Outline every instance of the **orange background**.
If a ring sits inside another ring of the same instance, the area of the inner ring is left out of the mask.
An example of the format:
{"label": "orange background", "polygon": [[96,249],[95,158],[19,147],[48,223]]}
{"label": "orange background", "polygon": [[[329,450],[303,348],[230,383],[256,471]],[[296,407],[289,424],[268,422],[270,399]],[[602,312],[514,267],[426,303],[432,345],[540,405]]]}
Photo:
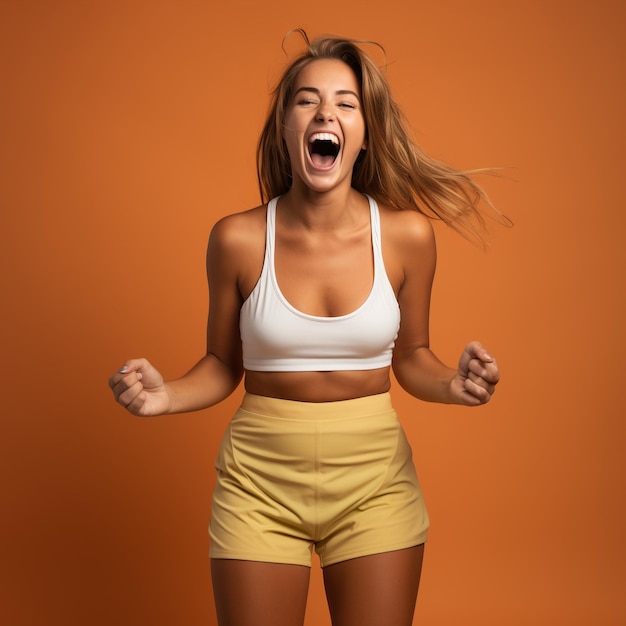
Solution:
{"label": "orange background", "polygon": [[[202,355],[207,304],[203,264],[208,230],[219,216],[258,204],[253,153],[271,88],[285,62],[280,41],[289,28],[304,27],[312,35],[330,32],[380,41],[387,48],[388,77],[424,148],[458,167],[506,166],[505,177],[482,179],[496,204],[516,222],[513,230],[496,227],[487,253],[439,229],[440,262],[433,303],[432,344],[441,357],[453,364],[466,341],[479,337],[498,357],[504,378],[493,404],[478,410],[426,405],[393,389],[413,449],[433,522],[415,623],[425,626],[617,625],[626,623],[625,468],[624,382],[625,158],[624,4],[620,1],[478,0],[295,3],[290,1],[2,1],[0,5],[1,96],[0,135],[2,398],[0,430],[0,621],[8,626],[214,625],[206,532],[214,477],[212,465],[221,434],[239,396],[198,414],[149,420],[134,419],[114,404],[105,380],[127,357],[146,355],[170,377],[181,373]],[[307,626],[329,625],[318,570],[314,568]]]}

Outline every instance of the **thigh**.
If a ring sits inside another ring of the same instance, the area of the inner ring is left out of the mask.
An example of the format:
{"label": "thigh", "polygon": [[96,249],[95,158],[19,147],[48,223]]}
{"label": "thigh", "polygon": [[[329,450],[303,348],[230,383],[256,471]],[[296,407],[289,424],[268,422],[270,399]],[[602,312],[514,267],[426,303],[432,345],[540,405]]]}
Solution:
{"label": "thigh", "polygon": [[310,568],[305,566],[225,559],[211,559],[211,569],[215,602],[219,626],[303,626],[310,573]]}
{"label": "thigh", "polygon": [[424,544],[412,548],[352,559],[324,568],[324,580],[333,626],[411,626],[415,607],[421,572]]}

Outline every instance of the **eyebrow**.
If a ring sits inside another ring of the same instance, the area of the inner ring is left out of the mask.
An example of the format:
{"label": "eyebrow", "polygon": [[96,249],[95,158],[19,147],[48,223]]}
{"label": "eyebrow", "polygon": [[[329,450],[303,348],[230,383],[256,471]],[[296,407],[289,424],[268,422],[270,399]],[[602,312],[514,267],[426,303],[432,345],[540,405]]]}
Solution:
{"label": "eyebrow", "polygon": [[[319,96],[321,93],[319,89],[312,87],[303,86],[303,87],[298,88],[294,94],[294,96],[303,91],[313,92]],[[352,95],[360,100],[358,94],[351,90],[344,89],[342,90],[335,91],[335,95]]]}

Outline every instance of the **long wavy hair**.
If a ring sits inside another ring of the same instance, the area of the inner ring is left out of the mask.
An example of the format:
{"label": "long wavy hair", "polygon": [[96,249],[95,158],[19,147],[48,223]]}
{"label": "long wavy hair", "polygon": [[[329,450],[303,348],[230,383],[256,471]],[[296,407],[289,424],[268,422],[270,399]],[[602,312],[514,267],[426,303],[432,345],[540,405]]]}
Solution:
{"label": "long wavy hair", "polygon": [[283,136],[283,126],[297,76],[306,65],[318,59],[337,59],[346,63],[353,71],[360,87],[363,113],[365,121],[367,149],[361,151],[353,170],[352,185],[356,190],[370,195],[382,204],[401,210],[412,209],[445,223],[468,239],[482,243],[485,223],[484,217],[478,207],[483,201],[507,223],[507,219],[495,209],[483,189],[473,180],[472,175],[488,170],[458,170],[429,157],[413,140],[403,113],[393,99],[387,82],[382,72],[369,55],[361,49],[360,45],[369,44],[384,49],[375,42],[327,36],[310,41],[304,31],[298,30],[304,39],[306,47],[286,68],[272,94],[270,109],[257,146],[257,172],[262,203],[287,192],[291,186],[292,179],[290,159]]}

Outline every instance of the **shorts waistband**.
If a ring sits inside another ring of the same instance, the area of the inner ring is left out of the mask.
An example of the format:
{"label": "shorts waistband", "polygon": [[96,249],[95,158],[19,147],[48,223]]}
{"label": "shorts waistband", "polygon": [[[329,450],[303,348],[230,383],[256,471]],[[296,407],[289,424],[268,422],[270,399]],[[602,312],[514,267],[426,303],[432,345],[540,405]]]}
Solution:
{"label": "shorts waistband", "polygon": [[296,420],[321,420],[346,419],[354,417],[364,417],[386,413],[394,410],[392,404],[390,394],[386,391],[385,393],[345,400],[328,402],[307,402],[281,399],[245,393],[242,400],[241,409],[247,412],[272,417]]}

